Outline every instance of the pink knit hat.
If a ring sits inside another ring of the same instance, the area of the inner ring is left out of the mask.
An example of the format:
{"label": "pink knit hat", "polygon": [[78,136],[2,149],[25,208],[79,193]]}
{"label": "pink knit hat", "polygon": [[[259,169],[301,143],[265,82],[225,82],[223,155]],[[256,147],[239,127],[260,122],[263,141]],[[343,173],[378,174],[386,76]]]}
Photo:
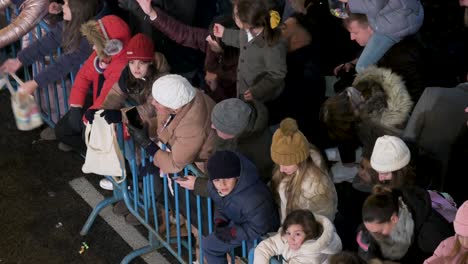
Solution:
{"label": "pink knit hat", "polygon": [[465,201],[460,207],[457,212],[454,222],[454,226],[455,232],[459,235],[466,237],[468,237],[468,201]]}

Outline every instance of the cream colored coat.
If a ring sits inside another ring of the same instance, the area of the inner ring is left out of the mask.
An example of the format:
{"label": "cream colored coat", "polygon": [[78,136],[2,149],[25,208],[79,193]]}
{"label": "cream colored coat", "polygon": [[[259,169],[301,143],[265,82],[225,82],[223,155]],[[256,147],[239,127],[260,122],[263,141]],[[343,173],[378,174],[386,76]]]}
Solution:
{"label": "cream colored coat", "polygon": [[323,234],[316,240],[308,240],[303,243],[299,249],[295,251],[289,248],[286,237],[281,237],[281,230],[275,235],[263,241],[256,247],[254,255],[254,264],[268,264],[271,257],[281,255],[284,259],[283,263],[294,264],[315,264],[328,263],[328,258],[332,255],[341,251],[342,247],[341,241],[337,233],[336,233],[334,225],[325,217],[319,215],[315,215],[316,219],[323,227]]}
{"label": "cream colored coat", "polygon": [[[311,175],[307,175],[303,180],[301,194],[299,204],[299,208],[295,209],[307,209],[311,211],[315,214],[319,214],[324,216],[333,221],[336,213],[338,200],[336,190],[332,180],[326,170],[326,166],[320,153],[313,149],[310,150],[310,155],[315,164],[321,169],[325,175],[313,175],[314,171],[308,170]],[[280,199],[281,219],[282,223],[286,217],[286,212],[287,200],[285,190],[288,179],[287,177],[280,182],[278,189]],[[322,182],[318,181],[319,177],[325,180]]]}

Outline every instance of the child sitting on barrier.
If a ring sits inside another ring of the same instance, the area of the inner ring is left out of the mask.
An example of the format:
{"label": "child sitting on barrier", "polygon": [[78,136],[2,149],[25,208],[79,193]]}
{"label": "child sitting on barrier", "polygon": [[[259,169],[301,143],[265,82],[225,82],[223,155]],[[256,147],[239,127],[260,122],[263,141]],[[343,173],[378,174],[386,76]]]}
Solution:
{"label": "child sitting on barrier", "polygon": [[247,242],[247,247],[250,248],[254,239],[256,239],[268,232],[275,231],[279,225],[279,219],[277,209],[274,204],[272,197],[267,187],[259,178],[255,166],[246,158],[242,155],[238,153],[230,151],[217,151],[208,161],[208,173],[210,178],[209,189],[209,193],[216,207],[214,219],[215,225],[214,232],[203,239],[202,248],[207,260],[209,264],[227,263],[226,253],[237,247],[241,246],[243,240]]}
{"label": "child sitting on barrier", "polygon": [[312,264],[319,263],[325,263],[331,255],[335,254],[341,251],[342,246],[341,241],[331,221],[326,217],[319,215],[315,215],[309,210],[300,209],[291,212],[286,218],[281,228],[277,234],[261,242],[255,250],[254,259],[254,264],[265,264],[269,263],[271,257],[281,255],[284,262],[292,264],[295,263],[308,263]]}

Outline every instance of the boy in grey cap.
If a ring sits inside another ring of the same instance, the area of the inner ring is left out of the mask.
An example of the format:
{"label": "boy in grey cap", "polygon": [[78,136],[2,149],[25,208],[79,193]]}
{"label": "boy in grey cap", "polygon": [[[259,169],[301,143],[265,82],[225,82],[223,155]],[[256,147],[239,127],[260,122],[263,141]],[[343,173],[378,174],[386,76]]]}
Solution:
{"label": "boy in grey cap", "polygon": [[[257,101],[248,102],[248,103],[236,98],[230,98],[222,101],[215,105],[211,114],[212,128],[216,130],[218,137],[215,146],[215,150],[229,150],[238,152],[244,155],[255,164],[262,181],[266,183],[271,179],[273,164],[270,155],[270,150],[272,134],[268,126],[268,112],[265,106],[261,103]],[[190,190],[195,190],[195,194],[204,196],[208,196],[207,189],[208,178],[196,178],[192,176],[187,176],[184,181],[177,181],[181,186]]]}

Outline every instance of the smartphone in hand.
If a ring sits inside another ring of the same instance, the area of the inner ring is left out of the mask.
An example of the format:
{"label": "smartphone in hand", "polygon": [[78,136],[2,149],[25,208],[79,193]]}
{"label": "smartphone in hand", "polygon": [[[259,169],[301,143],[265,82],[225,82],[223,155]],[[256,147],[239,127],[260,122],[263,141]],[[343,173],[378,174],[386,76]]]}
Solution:
{"label": "smartphone in hand", "polygon": [[138,112],[136,107],[133,107],[125,112],[128,121],[130,125],[134,126],[134,127],[139,129],[143,129],[143,122]]}
{"label": "smartphone in hand", "polygon": [[188,179],[183,176],[174,176],[173,179],[177,181],[185,181]]}

